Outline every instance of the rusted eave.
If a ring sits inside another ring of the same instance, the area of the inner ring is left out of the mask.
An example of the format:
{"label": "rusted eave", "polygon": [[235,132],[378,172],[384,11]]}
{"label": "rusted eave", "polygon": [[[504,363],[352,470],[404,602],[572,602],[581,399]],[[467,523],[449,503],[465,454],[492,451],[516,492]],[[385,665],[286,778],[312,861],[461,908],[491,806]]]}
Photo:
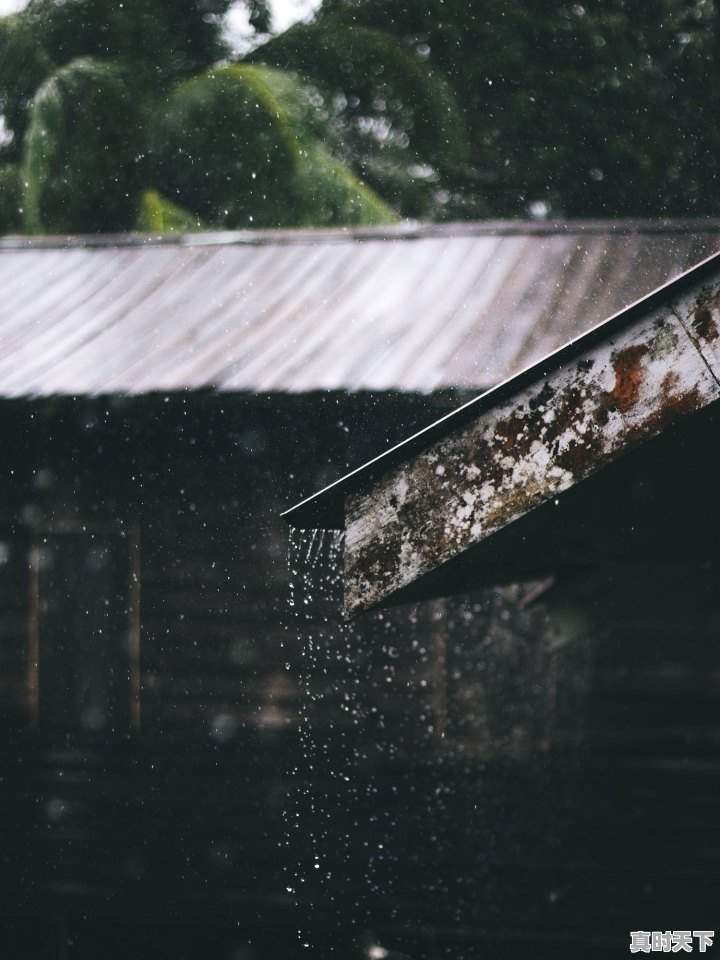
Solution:
{"label": "rusted eave", "polygon": [[349,616],[383,601],[585,478],[644,441],[720,398],[720,260],[713,258],[617,317],[557,354],[545,366],[539,365],[488,396],[495,402],[476,403],[469,423],[447,418],[419,452],[361,486],[347,491],[345,498],[345,610]]}
{"label": "rusted eave", "polygon": [[347,498],[359,490],[366,489],[379,477],[412,458],[435,442],[475,420],[489,410],[510,400],[524,387],[538,383],[564,365],[572,362],[604,340],[623,331],[649,312],[685,295],[688,291],[710,281],[720,269],[720,253],[710,257],[604,321],[514,376],[470,400],[431,424],[283,512],[282,516],[293,526],[301,528],[343,529],[345,522],[345,507]]}

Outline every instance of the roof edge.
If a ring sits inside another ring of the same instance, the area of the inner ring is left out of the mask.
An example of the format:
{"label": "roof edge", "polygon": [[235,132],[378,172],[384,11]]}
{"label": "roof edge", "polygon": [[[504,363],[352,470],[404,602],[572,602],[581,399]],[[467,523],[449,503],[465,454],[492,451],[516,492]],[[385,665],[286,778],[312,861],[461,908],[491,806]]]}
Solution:
{"label": "roof edge", "polygon": [[548,355],[495,387],[479,395],[307,498],[280,514],[293,527],[340,529],[344,526],[344,502],[346,496],[416,455],[436,441],[492,408],[510,399],[516,392],[542,379],[551,372],[608,337],[622,330],[640,316],[649,312],[669,298],[678,295],[717,271],[720,266],[720,252],[707,258]]}
{"label": "roof edge", "polygon": [[250,245],[421,239],[481,236],[602,234],[615,235],[671,233],[720,233],[720,219],[693,218],[695,219],[595,220],[505,220],[459,221],[444,223],[422,223],[411,221],[378,227],[290,228],[155,234],[151,233],[85,234],[57,236],[33,236],[11,235],[0,237],[0,252],[31,249],[120,248],[126,247]]}

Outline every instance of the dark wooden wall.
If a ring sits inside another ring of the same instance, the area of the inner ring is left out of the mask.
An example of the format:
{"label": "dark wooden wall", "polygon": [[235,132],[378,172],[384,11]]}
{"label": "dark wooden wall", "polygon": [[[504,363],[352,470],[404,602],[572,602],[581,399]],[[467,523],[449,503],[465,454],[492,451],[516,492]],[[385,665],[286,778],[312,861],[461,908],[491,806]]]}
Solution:
{"label": "dark wooden wall", "polygon": [[[4,731],[0,751],[0,908],[9,958],[200,957],[246,960],[300,956],[365,956],[372,943],[419,958],[626,956],[630,929],[712,929],[718,878],[718,610],[715,567],[706,561],[599,569],[376,613],[347,626],[338,622],[338,544],[331,535],[294,536],[291,545],[279,510],[443,410],[452,398],[384,397],[221,397],[202,395],[4,403],[0,411],[5,456],[0,466],[0,706]],[[31,552],[47,530],[82,528],[139,537],[140,608],[139,721],[103,728],[33,723],[28,664],[33,618]]]}

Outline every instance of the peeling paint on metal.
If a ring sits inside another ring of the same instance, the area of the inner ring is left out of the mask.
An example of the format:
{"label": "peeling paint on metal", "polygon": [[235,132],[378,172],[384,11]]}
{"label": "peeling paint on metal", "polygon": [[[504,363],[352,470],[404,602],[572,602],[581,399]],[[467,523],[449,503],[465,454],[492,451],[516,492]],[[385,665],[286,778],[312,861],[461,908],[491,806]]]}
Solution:
{"label": "peeling paint on metal", "polygon": [[437,442],[416,457],[377,480],[370,488],[349,496],[346,505],[346,611],[349,615],[376,604],[578,482],[631,448],[720,397],[720,279],[637,319],[632,326],[606,340],[484,414],[471,424]]}

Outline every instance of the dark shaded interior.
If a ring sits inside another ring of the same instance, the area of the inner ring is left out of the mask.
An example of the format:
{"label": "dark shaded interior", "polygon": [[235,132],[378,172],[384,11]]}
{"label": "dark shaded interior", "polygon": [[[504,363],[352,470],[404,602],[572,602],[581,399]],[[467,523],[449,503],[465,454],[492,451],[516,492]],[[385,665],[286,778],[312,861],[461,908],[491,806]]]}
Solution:
{"label": "dark shaded interior", "polygon": [[[0,918],[5,957],[265,960],[290,957],[533,958],[625,956],[631,929],[713,929],[720,856],[717,822],[720,658],[713,493],[717,468],[714,409],[628,458],[507,533],[466,577],[446,580],[449,598],[429,598],[341,623],[339,545],[328,533],[291,537],[278,513],[289,503],[450,408],[457,397],[308,395],[257,397],[205,394],[9,401],[0,404],[4,454],[0,471],[0,703],[4,736],[0,748]],[[512,559],[502,587],[490,585]]]}

